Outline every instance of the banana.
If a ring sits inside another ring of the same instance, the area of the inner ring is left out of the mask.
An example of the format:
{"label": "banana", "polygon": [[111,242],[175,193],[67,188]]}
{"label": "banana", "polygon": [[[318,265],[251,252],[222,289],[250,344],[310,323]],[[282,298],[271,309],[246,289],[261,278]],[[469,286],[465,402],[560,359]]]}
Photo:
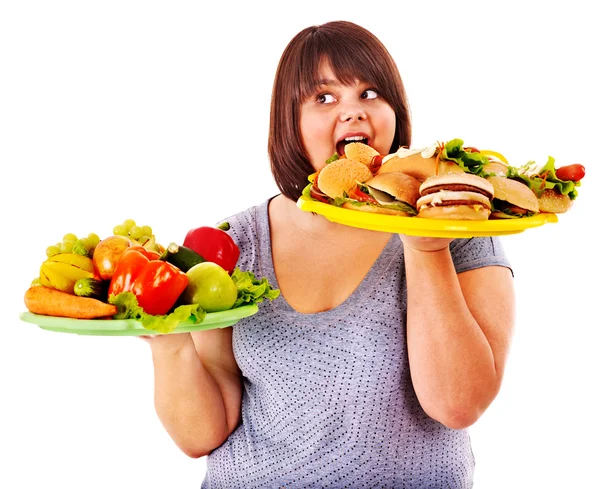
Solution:
{"label": "banana", "polygon": [[91,259],[85,256],[69,253],[64,253],[55,255],[47,259],[42,265],[40,269],[40,280],[43,286],[49,287],[64,292],[73,294],[75,282],[82,278],[89,278],[93,277],[93,263]]}

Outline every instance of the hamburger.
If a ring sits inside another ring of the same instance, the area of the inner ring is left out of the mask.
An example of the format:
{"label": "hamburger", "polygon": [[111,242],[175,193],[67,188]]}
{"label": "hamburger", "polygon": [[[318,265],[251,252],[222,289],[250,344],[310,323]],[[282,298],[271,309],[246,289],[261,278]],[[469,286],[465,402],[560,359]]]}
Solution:
{"label": "hamburger", "polygon": [[418,217],[438,219],[473,220],[487,220],[491,212],[491,200],[494,196],[494,187],[485,178],[468,173],[451,173],[433,176],[426,179],[420,186],[420,197],[417,202]]}
{"label": "hamburger", "polygon": [[367,166],[354,160],[347,158],[341,158],[325,165],[318,173],[316,179],[312,184],[311,195],[314,198],[323,197],[332,199],[341,198],[349,191],[356,186],[357,182],[361,183],[371,179],[373,175]]}
{"label": "hamburger", "polygon": [[347,198],[341,203],[341,207],[360,211],[408,217],[416,215],[416,203],[420,195],[419,190],[420,182],[411,176],[401,172],[380,174],[361,184],[358,184],[347,193]]}
{"label": "hamburger", "polygon": [[538,199],[533,191],[526,185],[519,181],[501,176],[491,176],[486,179],[494,187],[494,196],[492,200],[492,211],[490,215],[490,219],[505,219],[529,217],[540,212]]}

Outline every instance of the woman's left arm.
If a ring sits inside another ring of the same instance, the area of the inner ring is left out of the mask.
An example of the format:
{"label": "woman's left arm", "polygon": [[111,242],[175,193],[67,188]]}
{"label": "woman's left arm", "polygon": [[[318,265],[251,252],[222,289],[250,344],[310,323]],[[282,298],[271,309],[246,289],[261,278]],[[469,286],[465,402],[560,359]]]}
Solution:
{"label": "woman's left arm", "polygon": [[515,310],[514,292],[511,271],[503,266],[488,266],[456,274],[447,239],[416,238],[403,236],[407,287],[407,336],[409,360],[413,385],[420,403],[427,414],[450,428],[461,429],[472,425],[490,405],[500,389],[514,324]]}

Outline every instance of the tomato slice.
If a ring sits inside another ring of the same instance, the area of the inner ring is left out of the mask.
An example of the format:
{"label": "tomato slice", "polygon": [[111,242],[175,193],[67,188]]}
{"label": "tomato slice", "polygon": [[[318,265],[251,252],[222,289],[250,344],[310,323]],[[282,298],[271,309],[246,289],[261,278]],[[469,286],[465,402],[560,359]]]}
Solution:
{"label": "tomato slice", "polygon": [[572,165],[562,166],[556,170],[556,177],[561,180],[566,181],[572,181],[577,182],[581,180],[585,175],[585,169],[583,165],[579,164],[570,164]]}
{"label": "tomato slice", "polygon": [[362,202],[366,202],[377,203],[377,202],[373,197],[368,194],[364,192],[357,186],[356,186],[348,192],[348,197],[355,200]]}

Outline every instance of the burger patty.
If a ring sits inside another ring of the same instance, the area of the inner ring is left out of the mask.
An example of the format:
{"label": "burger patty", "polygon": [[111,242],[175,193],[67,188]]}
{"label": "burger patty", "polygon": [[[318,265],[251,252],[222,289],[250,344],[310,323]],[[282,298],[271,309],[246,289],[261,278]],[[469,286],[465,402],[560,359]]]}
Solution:
{"label": "burger patty", "polygon": [[464,184],[444,184],[440,185],[432,186],[423,190],[420,195],[422,196],[438,192],[444,190],[448,191],[473,192],[479,193],[491,199],[493,196],[492,194],[478,187],[473,186]]}
{"label": "burger patty", "polygon": [[481,202],[469,200],[443,200],[443,201],[434,205],[430,204],[425,204],[427,205],[431,205],[436,207],[441,206],[448,206],[469,205],[479,205],[485,208],[490,209],[490,206],[487,205]]}
{"label": "burger patty", "polygon": [[515,214],[519,214],[524,215],[528,214],[529,211],[526,209],[511,203],[497,199],[494,199],[494,206],[496,210],[501,211],[507,210]]}

